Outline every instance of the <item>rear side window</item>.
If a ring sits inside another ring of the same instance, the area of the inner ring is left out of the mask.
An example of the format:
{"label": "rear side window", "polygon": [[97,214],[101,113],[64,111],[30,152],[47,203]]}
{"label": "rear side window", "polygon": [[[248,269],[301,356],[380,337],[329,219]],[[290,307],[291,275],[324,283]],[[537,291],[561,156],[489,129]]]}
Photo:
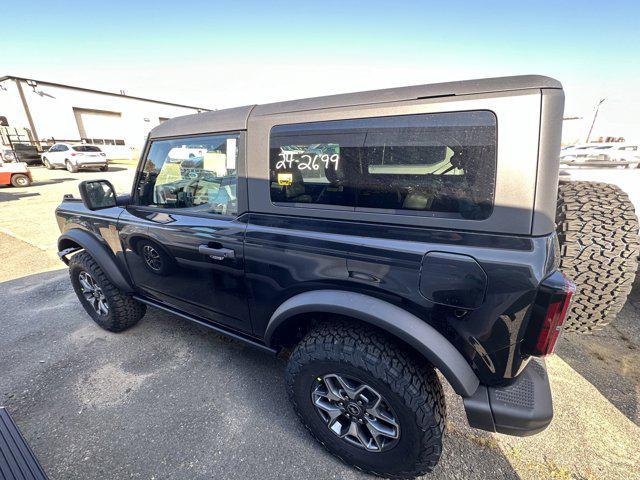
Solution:
{"label": "rear side window", "polygon": [[497,127],[495,114],[487,111],[423,114],[321,122],[276,126],[270,132],[270,195],[274,204],[321,205],[327,208],[368,209],[414,212],[428,212],[433,215],[456,218],[485,219],[491,214],[495,187]]}
{"label": "rear side window", "polygon": [[95,146],[87,145],[83,145],[81,146],[76,146],[72,147],[74,151],[83,152],[101,152],[100,148]]}

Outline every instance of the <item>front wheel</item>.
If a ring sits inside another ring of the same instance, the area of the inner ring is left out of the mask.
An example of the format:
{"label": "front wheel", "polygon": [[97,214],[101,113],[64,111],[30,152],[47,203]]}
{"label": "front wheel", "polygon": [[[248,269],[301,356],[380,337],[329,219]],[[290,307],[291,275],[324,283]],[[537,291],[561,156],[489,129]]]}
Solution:
{"label": "front wheel", "polygon": [[103,165],[105,166],[100,167],[100,171],[105,172],[109,170],[109,169],[108,165]]}
{"label": "front wheel", "polygon": [[99,326],[109,331],[116,332],[121,332],[135,325],[144,315],[146,311],[146,306],[120,290],[109,280],[95,261],[85,250],[71,257],[69,264],[69,272],[72,285],[81,303],[86,311]]}
{"label": "front wheel", "polygon": [[325,323],[310,332],[293,351],[286,370],[286,383],[289,396],[298,415],[315,438],[331,453],[347,463],[367,472],[391,478],[405,478],[418,476],[431,471],[437,464],[441,455],[446,409],[442,387],[433,369],[379,332],[355,325],[339,323]]}
{"label": "front wheel", "polygon": [[44,158],[43,159],[43,163],[45,167],[46,168],[50,170],[54,169],[53,168],[48,159],[46,157]]}

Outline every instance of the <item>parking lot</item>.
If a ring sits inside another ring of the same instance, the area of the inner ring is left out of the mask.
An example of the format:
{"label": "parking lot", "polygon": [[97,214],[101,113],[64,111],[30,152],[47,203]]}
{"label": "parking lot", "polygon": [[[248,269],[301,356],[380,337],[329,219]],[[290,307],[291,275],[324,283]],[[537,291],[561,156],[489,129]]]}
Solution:
{"label": "parking lot", "polygon": [[[108,178],[120,193],[130,190],[135,165],[113,164],[109,172],[85,172],[49,171],[41,167],[33,167],[34,184],[27,188],[0,188],[0,250],[4,253],[0,281],[0,405],[6,405],[52,479],[171,478],[321,478],[369,478],[326,454],[306,432],[289,406],[282,379],[283,361],[152,308],[138,326],[120,335],[100,330],[83,311],[69,283],[66,269],[56,256],[57,227],[53,211],[65,193],[76,193],[79,181],[91,178]],[[615,323],[592,336],[563,335],[554,356],[547,360],[554,398],[555,420],[545,432],[529,438],[516,438],[469,429],[460,400],[447,386],[448,420],[443,459],[429,478],[616,479],[640,478],[640,284],[637,280],[632,295]],[[630,193],[636,207],[640,211],[640,170],[573,170],[575,179],[615,182]]]}

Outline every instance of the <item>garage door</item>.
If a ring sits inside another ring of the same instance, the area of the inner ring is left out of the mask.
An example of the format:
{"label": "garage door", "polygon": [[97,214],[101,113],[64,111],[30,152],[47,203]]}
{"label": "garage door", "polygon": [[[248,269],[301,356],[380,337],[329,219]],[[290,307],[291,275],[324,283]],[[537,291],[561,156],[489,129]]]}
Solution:
{"label": "garage door", "polygon": [[84,139],[120,139],[124,138],[121,114],[116,112],[100,111],[84,109],[74,108],[75,115],[80,135]]}

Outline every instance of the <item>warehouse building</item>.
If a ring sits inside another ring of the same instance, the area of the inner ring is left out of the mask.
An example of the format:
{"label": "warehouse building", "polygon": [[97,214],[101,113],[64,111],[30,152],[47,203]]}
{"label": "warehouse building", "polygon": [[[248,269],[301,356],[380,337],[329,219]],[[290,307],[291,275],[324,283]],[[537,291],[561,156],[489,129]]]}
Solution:
{"label": "warehouse building", "polygon": [[173,117],[195,113],[208,110],[203,108],[131,96],[121,93],[108,92],[38,80],[9,76],[0,77],[0,125],[6,132],[14,134],[14,141],[28,141],[44,149],[56,142],[80,142],[99,145],[112,156],[129,150],[138,149],[142,146],[149,131],[163,121]]}

